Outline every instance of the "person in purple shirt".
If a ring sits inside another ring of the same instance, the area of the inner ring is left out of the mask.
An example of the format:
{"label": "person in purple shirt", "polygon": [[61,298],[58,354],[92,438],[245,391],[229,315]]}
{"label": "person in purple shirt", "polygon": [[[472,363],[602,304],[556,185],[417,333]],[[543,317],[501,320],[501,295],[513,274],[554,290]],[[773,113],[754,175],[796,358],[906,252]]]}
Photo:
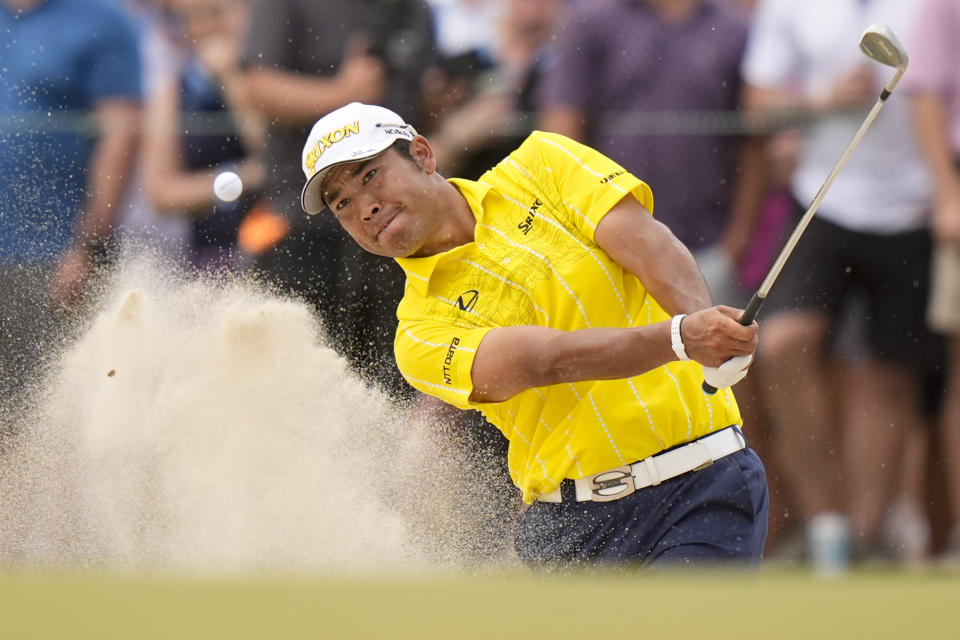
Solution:
{"label": "person in purple shirt", "polygon": [[[599,150],[648,183],[657,195],[654,213],[693,253],[715,302],[742,308],[748,297],[736,273],[753,241],[754,224],[766,193],[765,137],[737,135],[737,120],[728,117],[741,103],[740,63],[745,51],[750,17],[743,7],[719,0],[592,0],[571,5],[537,95],[541,129],[567,135]],[[748,377],[735,390],[744,420],[759,434],[758,448],[763,451],[770,446],[760,378]],[[773,540],[780,527],[774,517]],[[776,469],[769,476],[778,477]]]}
{"label": "person in purple shirt", "polygon": [[738,109],[741,85],[739,66],[746,45],[748,18],[741,9],[714,0],[597,0],[573,6],[557,44],[556,56],[540,90],[541,128],[573,137],[601,151],[647,182],[657,193],[656,214],[694,253],[716,301],[737,305],[746,297],[737,282],[734,267],[744,254],[763,193],[762,146],[752,138],[732,134],[723,127],[731,122],[713,116]]}
{"label": "person in purple shirt", "polygon": [[956,63],[960,53],[960,0],[926,0],[920,12],[912,35],[906,42],[911,58],[910,73],[905,76],[904,87],[912,96],[914,122],[920,148],[934,175],[935,194],[932,227],[936,243],[933,264],[933,278],[928,320],[931,327],[947,336],[949,365],[948,386],[941,411],[942,440],[953,524],[943,559],[948,563],[960,567],[960,70]]}

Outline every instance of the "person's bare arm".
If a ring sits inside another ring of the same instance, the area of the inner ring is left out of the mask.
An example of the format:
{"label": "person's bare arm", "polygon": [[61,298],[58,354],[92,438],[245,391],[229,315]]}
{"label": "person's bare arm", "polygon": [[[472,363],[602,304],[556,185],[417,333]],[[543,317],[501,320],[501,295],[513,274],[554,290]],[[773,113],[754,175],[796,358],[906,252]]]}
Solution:
{"label": "person's bare arm", "polygon": [[822,91],[804,93],[792,87],[775,87],[747,84],[744,89],[744,107],[748,114],[754,115],[758,112],[768,110],[783,110],[792,111],[801,110],[817,114],[854,109],[869,106],[876,96],[877,88],[874,71],[869,65],[861,64],[850,68],[839,74]]}
{"label": "person's bare arm", "polygon": [[742,143],[732,199],[729,220],[720,239],[721,245],[735,264],[740,262],[749,243],[767,189],[769,173],[766,164],[766,152],[767,140],[765,136],[752,135],[745,138]]}
{"label": "person's bare arm", "polygon": [[[147,112],[143,159],[144,184],[150,200],[160,213],[185,213],[200,217],[210,214],[214,204],[213,180],[220,169],[191,171],[184,167],[181,155],[181,140],[179,86],[177,82],[171,80],[152,100]],[[264,172],[261,162],[255,156],[239,162],[233,169],[239,174],[245,189],[256,189],[262,184]]]}
{"label": "person's bare arm", "polygon": [[[592,328],[566,332],[546,327],[526,326],[496,328],[487,334],[478,347],[471,372],[474,389],[471,400],[477,402],[502,401],[528,388],[568,382],[625,378],[641,374],[676,358],[671,346],[669,321],[646,326],[626,328]],[[707,366],[717,366],[732,356],[752,354],[757,345],[757,324],[745,328],[736,321],[741,311],[727,307],[712,307],[709,291],[690,253],[665,226],[652,218],[635,199],[628,195],[603,218],[596,231],[596,242],[615,260],[638,277],[666,311],[671,314],[688,313],[681,328],[688,356]]]}
{"label": "person's bare arm", "polygon": [[960,175],[954,163],[954,155],[949,143],[946,109],[942,99],[934,93],[920,93],[913,97],[914,126],[921,149],[925,156],[934,176],[936,188],[936,200],[933,219],[933,228],[938,240],[960,245]]}
{"label": "person's bare arm", "polygon": [[581,142],[586,142],[587,129],[586,124],[586,118],[582,111],[572,107],[553,106],[544,108],[539,117],[538,126],[541,130],[560,134]]}
{"label": "person's bare arm", "polygon": [[301,74],[271,68],[254,66],[250,68],[246,75],[248,90],[247,94],[253,107],[280,124],[286,126],[300,126],[312,124],[318,117],[350,102],[357,101],[375,104],[382,99],[385,89],[385,70],[381,60],[367,53],[362,40],[355,40],[348,47],[337,75],[330,77]]}
{"label": "person's bare arm", "polygon": [[138,133],[142,111],[138,103],[126,100],[106,100],[94,108],[94,115],[101,134],[91,157],[88,175],[88,196],[85,202],[77,231],[81,237],[96,240],[109,239],[116,218],[118,206],[124,195],[131,169],[134,164],[139,137]]}
{"label": "person's bare arm", "polygon": [[225,34],[221,36],[210,36],[196,44],[197,53],[205,68],[213,75],[221,89],[227,108],[233,115],[239,126],[239,135],[243,145],[248,154],[260,152],[264,147],[266,136],[265,124],[262,115],[252,108],[247,83],[247,78],[240,65],[240,50],[242,43],[238,34]]}
{"label": "person's bare arm", "polygon": [[464,160],[497,136],[506,132],[513,112],[513,96],[506,92],[490,91],[473,97],[444,119],[440,128],[430,135],[431,144],[437,157],[438,166],[442,167],[444,172],[453,175],[458,175]]}
{"label": "person's bare arm", "polygon": [[79,295],[90,271],[91,251],[110,239],[136,154],[140,113],[140,105],[132,100],[104,100],[95,107],[93,114],[100,131],[100,135],[90,160],[87,182],[87,198],[81,204],[81,212],[74,229],[74,242],[61,258],[51,288],[51,296],[62,303],[70,303]]}

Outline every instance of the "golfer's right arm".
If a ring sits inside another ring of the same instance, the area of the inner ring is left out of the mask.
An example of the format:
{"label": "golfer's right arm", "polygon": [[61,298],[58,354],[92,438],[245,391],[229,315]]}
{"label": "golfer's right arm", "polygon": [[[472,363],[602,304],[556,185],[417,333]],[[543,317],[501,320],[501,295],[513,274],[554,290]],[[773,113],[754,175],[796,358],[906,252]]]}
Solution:
{"label": "golfer's right arm", "polygon": [[[474,390],[470,397],[471,402],[495,402],[505,400],[527,389],[561,383],[589,380],[605,380],[632,377],[677,359],[671,347],[670,321],[645,326],[626,328],[594,328],[566,331],[537,326],[498,327],[487,333],[479,345],[472,365],[471,374]],[[732,309],[722,318],[711,319],[718,307],[696,313],[705,315],[707,324],[725,325],[685,345],[688,353],[697,353],[696,360],[709,366],[717,366],[731,355],[749,355],[756,348],[756,333],[743,326],[745,341],[727,335],[727,324],[738,311]]]}

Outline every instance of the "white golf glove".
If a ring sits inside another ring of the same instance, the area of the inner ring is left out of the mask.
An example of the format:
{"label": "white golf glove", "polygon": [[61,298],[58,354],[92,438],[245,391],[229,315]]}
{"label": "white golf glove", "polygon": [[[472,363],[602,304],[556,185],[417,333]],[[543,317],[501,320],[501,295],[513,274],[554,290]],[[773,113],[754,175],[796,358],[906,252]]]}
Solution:
{"label": "white golf glove", "polygon": [[704,379],[708,384],[717,389],[731,387],[744,378],[747,374],[748,370],[753,358],[753,354],[746,356],[741,356],[733,357],[724,362],[718,367],[703,367],[703,373]]}

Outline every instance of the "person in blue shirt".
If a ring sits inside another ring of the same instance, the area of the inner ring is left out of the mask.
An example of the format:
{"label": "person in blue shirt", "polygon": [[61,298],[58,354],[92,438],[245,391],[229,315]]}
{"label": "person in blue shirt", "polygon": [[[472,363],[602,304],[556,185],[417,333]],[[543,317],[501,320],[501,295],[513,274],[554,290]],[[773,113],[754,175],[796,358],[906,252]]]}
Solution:
{"label": "person in blue shirt", "polygon": [[0,401],[23,384],[56,334],[58,307],[73,306],[82,296],[99,254],[110,239],[117,210],[135,154],[141,95],[141,66],[136,30],[121,8],[103,0],[0,0],[0,149],[0,300]]}

